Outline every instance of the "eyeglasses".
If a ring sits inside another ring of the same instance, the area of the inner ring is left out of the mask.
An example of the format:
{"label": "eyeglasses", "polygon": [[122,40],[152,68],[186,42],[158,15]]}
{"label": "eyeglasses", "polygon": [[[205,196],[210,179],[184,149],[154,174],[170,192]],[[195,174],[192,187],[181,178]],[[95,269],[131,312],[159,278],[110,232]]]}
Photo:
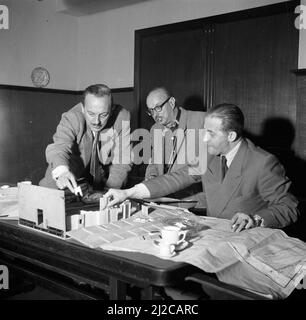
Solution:
{"label": "eyeglasses", "polygon": [[169,101],[171,97],[168,97],[162,104],[158,105],[153,108],[149,109],[148,107],[147,113],[149,116],[153,116],[154,114],[154,112],[159,113],[161,112],[164,105]]}

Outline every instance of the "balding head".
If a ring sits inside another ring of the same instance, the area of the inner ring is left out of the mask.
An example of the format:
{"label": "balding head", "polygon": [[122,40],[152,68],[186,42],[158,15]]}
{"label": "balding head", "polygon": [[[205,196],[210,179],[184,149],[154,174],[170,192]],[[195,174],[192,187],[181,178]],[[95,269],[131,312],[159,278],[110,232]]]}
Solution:
{"label": "balding head", "polygon": [[175,99],[169,92],[166,88],[162,87],[157,87],[150,91],[147,97],[146,102],[148,110],[155,122],[160,124],[166,127],[172,127],[175,123],[177,111],[175,104]]}
{"label": "balding head", "polygon": [[148,104],[148,100],[154,100],[158,99],[159,101],[163,101],[167,99],[167,98],[171,96],[171,95],[167,89],[163,87],[157,87],[150,91],[147,97],[147,106]]}

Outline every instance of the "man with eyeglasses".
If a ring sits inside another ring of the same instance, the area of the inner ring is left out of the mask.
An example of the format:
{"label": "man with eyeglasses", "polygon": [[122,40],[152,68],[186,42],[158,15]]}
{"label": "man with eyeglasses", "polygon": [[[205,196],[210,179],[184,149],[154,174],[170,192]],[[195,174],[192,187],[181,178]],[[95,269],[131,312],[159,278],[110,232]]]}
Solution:
{"label": "man with eyeglasses", "polygon": [[83,94],[83,101],[79,103],[71,109],[63,114],[61,120],[53,137],[53,143],[47,146],[46,153],[46,158],[49,165],[44,178],[40,181],[40,185],[46,187],[63,189],[68,188],[72,193],[76,194],[77,186],[77,181],[84,178],[94,190],[101,190],[106,187],[121,188],[124,183],[131,168],[130,157],[130,112],[118,105],[113,104],[112,95],[110,88],[103,84],[95,84],[86,88]]}
{"label": "man with eyeglasses", "polygon": [[[194,153],[199,154],[199,146],[202,145],[199,138],[199,130],[204,127],[205,112],[185,110],[185,109],[176,105],[176,100],[165,87],[157,87],[150,91],[146,100],[147,108],[147,114],[153,118],[155,122],[150,131],[151,135],[152,156],[146,170],[145,179],[149,180],[161,175],[179,170],[188,163],[188,155],[190,156]],[[185,199],[198,201],[196,207],[205,207],[204,198],[201,184],[198,183],[169,196],[181,199]],[[161,139],[157,139],[158,135],[162,135]]]}

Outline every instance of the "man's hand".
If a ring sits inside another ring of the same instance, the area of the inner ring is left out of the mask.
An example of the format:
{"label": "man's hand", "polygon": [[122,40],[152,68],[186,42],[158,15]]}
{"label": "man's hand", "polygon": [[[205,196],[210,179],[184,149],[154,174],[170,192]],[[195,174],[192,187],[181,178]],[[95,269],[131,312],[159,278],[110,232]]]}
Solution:
{"label": "man's hand", "polygon": [[256,225],[254,219],[250,216],[244,213],[239,212],[235,214],[231,220],[232,224],[232,230],[235,232],[239,232],[243,230],[244,229],[248,229],[256,227]]}
{"label": "man's hand", "polygon": [[[114,189],[110,189],[107,193],[105,193],[103,197],[108,198],[107,207],[111,207],[120,203],[126,200],[129,196],[127,190]],[[105,208],[100,208],[103,209]]]}
{"label": "man's hand", "polygon": [[70,171],[67,171],[63,173],[56,179],[56,183],[59,189],[63,189],[66,187],[68,187],[70,191],[74,194],[75,192],[75,188],[77,188],[77,185],[75,177]]}

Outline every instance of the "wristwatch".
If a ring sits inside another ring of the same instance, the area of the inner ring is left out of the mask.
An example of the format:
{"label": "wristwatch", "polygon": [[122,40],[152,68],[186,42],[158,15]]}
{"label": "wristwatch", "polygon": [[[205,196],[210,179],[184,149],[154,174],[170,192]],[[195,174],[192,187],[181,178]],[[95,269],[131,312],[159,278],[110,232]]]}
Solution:
{"label": "wristwatch", "polygon": [[255,215],[254,214],[253,219],[255,223],[255,226],[258,227],[262,227],[266,226],[264,224],[264,220],[261,216],[257,215]]}

